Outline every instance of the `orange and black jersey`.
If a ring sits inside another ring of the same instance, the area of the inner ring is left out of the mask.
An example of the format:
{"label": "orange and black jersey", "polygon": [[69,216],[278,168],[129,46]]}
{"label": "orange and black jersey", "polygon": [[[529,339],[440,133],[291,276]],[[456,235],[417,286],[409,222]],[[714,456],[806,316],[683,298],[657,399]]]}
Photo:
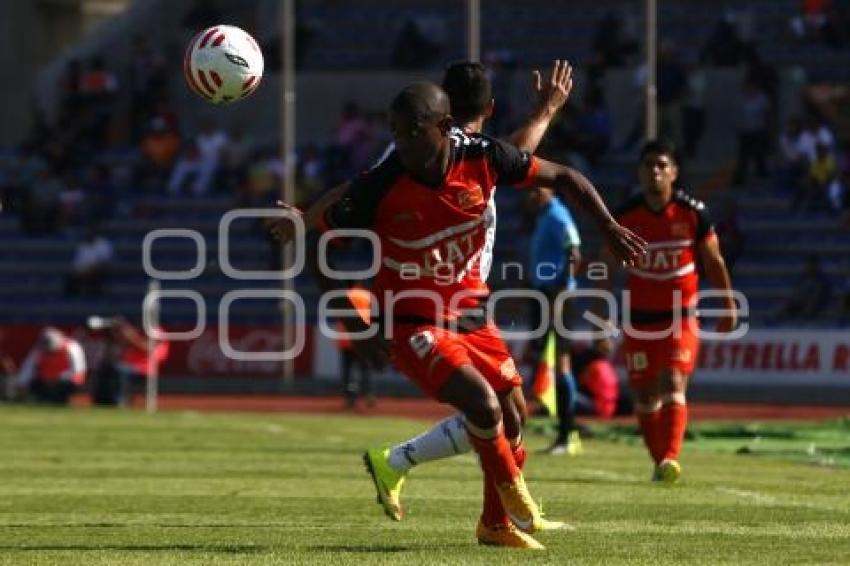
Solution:
{"label": "orange and black jersey", "polygon": [[[688,309],[694,306],[698,289],[698,277],[696,267],[699,246],[706,238],[715,237],[714,229],[704,204],[682,191],[675,191],[671,199],[661,210],[655,211],[648,207],[642,194],[628,200],[615,214],[617,221],[647,241],[648,251],[635,266],[628,268],[627,289],[630,293],[630,306],[634,315],[633,322],[643,318],[651,319],[654,314],[671,313],[676,306]],[[676,305],[675,292],[681,293],[681,302]]]}
{"label": "orange and black jersey", "polygon": [[461,309],[474,308],[488,291],[480,275],[480,263],[487,225],[484,214],[495,185],[526,185],[536,175],[537,161],[533,156],[497,139],[453,129],[450,134],[450,165],[442,181],[434,186],[416,179],[405,171],[395,151],[378,165],[355,179],[346,194],[325,212],[322,229],[369,229],[377,235],[381,245],[380,255],[381,265],[373,286],[373,292],[383,306],[386,300],[385,291],[395,295],[391,316],[417,317],[432,320],[455,318]]}

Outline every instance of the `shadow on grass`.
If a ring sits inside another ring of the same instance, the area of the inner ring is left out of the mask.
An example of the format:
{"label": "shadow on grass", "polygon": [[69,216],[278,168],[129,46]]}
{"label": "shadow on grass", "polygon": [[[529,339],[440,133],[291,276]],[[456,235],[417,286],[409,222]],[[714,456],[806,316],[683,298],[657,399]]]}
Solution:
{"label": "shadow on grass", "polygon": [[0,545],[0,550],[17,551],[97,551],[101,550],[150,552],[155,551],[186,551],[207,552],[227,554],[243,554],[248,553],[253,554],[271,551],[269,547],[250,545],[224,545],[190,544],[140,545],[122,545],[118,544],[106,545],[83,544],[75,545],[51,545]]}
{"label": "shadow on grass", "polygon": [[316,545],[307,547],[309,551],[328,552],[374,553],[388,553],[407,552],[429,550],[444,550],[448,548],[457,548],[469,546],[459,544],[455,545],[445,544],[435,545],[431,546],[427,545],[389,545],[383,546],[362,544],[358,545],[354,544],[342,544],[338,545]]}

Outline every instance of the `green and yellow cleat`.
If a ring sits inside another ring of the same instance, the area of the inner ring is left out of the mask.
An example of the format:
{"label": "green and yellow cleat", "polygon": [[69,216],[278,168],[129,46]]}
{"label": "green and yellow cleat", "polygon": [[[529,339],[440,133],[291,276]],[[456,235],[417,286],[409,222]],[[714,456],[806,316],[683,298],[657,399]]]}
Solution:
{"label": "green and yellow cleat", "polygon": [[653,481],[658,481],[668,485],[675,484],[680,479],[681,473],[681,465],[675,460],[669,459],[665,459],[657,466],[653,475]]}
{"label": "green and yellow cleat", "polygon": [[400,502],[400,494],[406,475],[398,472],[389,465],[389,448],[376,448],[367,450],[363,455],[364,464],[374,483],[377,495],[377,502],[382,505],[385,513],[388,517],[396,521],[402,521],[404,510]]}
{"label": "green and yellow cleat", "polygon": [[566,441],[562,442],[557,441],[545,451],[545,454],[552,456],[560,456],[564,455],[571,456],[578,456],[583,454],[584,450],[581,438],[579,433],[576,429],[569,433]]}

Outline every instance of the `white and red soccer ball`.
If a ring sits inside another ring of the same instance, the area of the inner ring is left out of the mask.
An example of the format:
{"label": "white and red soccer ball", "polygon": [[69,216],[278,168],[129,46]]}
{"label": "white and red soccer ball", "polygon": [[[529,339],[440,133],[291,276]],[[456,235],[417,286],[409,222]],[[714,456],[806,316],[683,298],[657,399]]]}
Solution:
{"label": "white and red soccer ball", "polygon": [[185,52],[183,71],[188,85],[198,95],[215,104],[225,104],[245,98],[256,90],[262,78],[264,65],[262,53],[257,43],[251,35],[239,28],[227,25],[219,25],[204,30],[193,37]]}

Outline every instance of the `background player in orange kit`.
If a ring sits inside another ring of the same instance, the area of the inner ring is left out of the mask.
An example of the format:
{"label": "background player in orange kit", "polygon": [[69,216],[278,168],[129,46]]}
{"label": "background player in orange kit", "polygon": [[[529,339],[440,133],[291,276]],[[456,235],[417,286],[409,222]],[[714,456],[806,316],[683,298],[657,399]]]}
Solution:
{"label": "background player in orange kit", "polygon": [[[703,203],[673,187],[679,174],[673,145],[664,141],[650,141],[645,144],[640,154],[638,174],[642,192],[629,200],[614,214],[618,221],[648,241],[648,252],[635,265],[627,267],[628,274],[626,286],[629,300],[624,302],[624,315],[630,323],[624,330],[623,346],[630,384],[634,391],[639,424],[646,445],[656,465],[653,479],[670,483],[676,482],[682,472],[678,460],[687,423],[686,389],[689,376],[693,373],[699,349],[698,326],[695,311],[699,288],[696,261],[700,260],[711,285],[716,289],[724,291],[723,306],[727,312],[718,322],[717,332],[730,332],[737,324],[736,306],[732,293],[730,280],[715,232]],[[647,332],[656,332],[658,336],[647,336]]]}
{"label": "background player in orange kit", "polygon": [[[505,512],[505,521],[490,526],[480,521],[476,534],[481,543],[530,548],[543,547],[526,533],[541,529],[541,514],[527,489],[516,456],[522,445],[512,447],[506,438],[519,438],[520,419],[514,391],[522,381],[496,327],[482,312],[489,291],[475,264],[485,245],[484,212],[496,183],[520,186],[549,185],[586,209],[595,220],[614,257],[631,265],[645,250],[644,242],[614,220],[590,182],[574,169],[539,159],[500,140],[453,130],[448,98],[444,91],[432,83],[416,83],[403,89],[391,103],[390,122],[396,150],[376,167],[354,179],[345,195],[323,213],[323,229],[370,229],[379,237],[381,266],[373,286],[388,343],[378,334],[353,342],[360,355],[380,366],[390,353],[396,366],[433,398],[451,405],[464,414],[468,436],[481,461],[485,482],[491,482]],[[359,317],[345,319],[350,332],[359,333],[371,330]],[[319,277],[323,290],[345,289],[345,282]],[[330,301],[330,308],[352,308],[343,292]]]}

